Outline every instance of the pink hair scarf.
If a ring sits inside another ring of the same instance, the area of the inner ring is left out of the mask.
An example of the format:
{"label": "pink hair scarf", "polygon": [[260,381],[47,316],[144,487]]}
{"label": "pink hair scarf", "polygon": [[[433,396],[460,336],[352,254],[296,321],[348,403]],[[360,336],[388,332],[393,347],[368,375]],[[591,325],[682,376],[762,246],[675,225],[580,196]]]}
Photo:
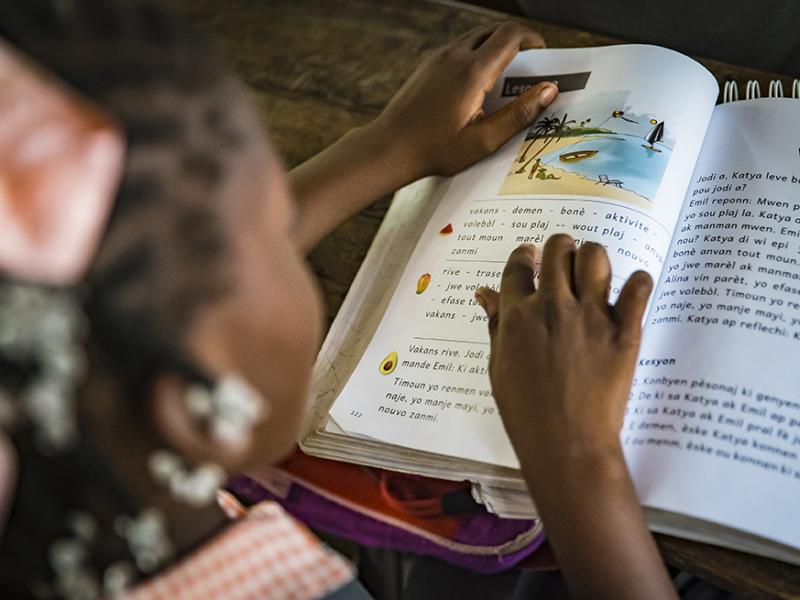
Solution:
{"label": "pink hair scarf", "polygon": [[0,276],[49,285],[67,286],[77,283],[89,268],[101,240],[121,176],[125,150],[124,137],[120,128],[111,117],[23,55],[4,40],[0,39]]}

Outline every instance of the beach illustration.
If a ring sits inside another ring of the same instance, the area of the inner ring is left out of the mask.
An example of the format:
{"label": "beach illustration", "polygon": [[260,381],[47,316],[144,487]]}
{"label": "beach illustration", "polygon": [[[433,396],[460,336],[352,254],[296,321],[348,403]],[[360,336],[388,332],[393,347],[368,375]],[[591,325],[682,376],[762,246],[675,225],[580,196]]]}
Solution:
{"label": "beach illustration", "polygon": [[674,140],[669,138],[669,125],[657,115],[635,110],[624,102],[625,93],[613,94],[606,93],[568,106],[565,110],[546,114],[529,130],[499,191],[500,195],[579,195],[607,197],[646,207],[652,205],[674,147]]}

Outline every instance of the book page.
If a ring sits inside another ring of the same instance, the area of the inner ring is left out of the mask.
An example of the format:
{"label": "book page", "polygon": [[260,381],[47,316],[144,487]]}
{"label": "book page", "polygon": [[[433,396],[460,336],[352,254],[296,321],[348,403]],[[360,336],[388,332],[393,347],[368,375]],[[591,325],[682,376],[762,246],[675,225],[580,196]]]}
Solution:
{"label": "book page", "polygon": [[647,318],[644,341],[622,438],[629,463],[644,505],[681,513],[760,535],[796,547],[800,546],[800,521],[796,516],[800,491],[800,215],[800,101],[785,99],[764,99],[719,106],[715,111],[660,282]]}
{"label": "book page", "polygon": [[479,285],[497,285],[509,253],[522,242],[541,244],[555,232],[568,232],[580,242],[588,240],[604,243],[610,254],[614,276],[614,293],[633,270],[644,269],[658,277],[717,95],[716,81],[704,68],[680,54],[650,46],[620,46],[604,48],[530,51],[518,55],[487,99],[488,112],[540,80],[558,80],[561,94],[529,131],[518,135],[493,156],[443,184],[438,204],[404,271],[378,329],[329,413],[338,427],[348,433],[414,449],[509,467],[518,466],[491,395],[487,371],[489,346],[486,318],[472,296]]}

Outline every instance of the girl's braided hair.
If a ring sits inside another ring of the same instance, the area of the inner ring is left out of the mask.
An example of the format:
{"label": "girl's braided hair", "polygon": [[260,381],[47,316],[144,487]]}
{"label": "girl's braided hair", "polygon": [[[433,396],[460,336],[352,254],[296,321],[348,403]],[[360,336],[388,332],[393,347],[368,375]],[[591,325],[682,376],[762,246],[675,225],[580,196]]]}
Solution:
{"label": "girl's braided hair", "polygon": [[[199,307],[219,299],[232,286],[226,266],[230,250],[224,191],[231,163],[245,149],[252,134],[228,111],[231,81],[193,33],[151,1],[111,0],[28,0],[0,3],[0,36],[113,116],[124,130],[127,142],[126,163],[106,233],[96,259],[82,287],[93,346],[100,347],[104,362],[126,381],[141,384],[167,357],[179,355],[180,338]],[[135,504],[97,454],[83,444],[73,453],[55,459],[39,456],[25,429],[13,436],[20,462],[20,474],[14,507],[0,544],[0,587],[3,598],[25,593],[26,581],[49,578],[46,556],[47,544],[63,532],[66,514],[75,506],[107,505],[102,512],[136,511]],[[0,356],[0,385],[14,393],[36,374],[36,365],[19,364]]]}

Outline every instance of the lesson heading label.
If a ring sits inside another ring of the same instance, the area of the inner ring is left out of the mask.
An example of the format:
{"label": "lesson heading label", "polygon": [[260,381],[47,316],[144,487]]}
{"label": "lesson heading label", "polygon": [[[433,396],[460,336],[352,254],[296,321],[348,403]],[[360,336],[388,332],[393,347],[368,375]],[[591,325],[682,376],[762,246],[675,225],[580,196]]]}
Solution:
{"label": "lesson heading label", "polygon": [[549,81],[556,83],[560,93],[580,90],[584,89],[592,72],[577,72],[579,73],[559,74],[538,76],[520,77],[508,77],[504,79],[501,94],[502,97],[518,96],[530,88],[542,82]]}

